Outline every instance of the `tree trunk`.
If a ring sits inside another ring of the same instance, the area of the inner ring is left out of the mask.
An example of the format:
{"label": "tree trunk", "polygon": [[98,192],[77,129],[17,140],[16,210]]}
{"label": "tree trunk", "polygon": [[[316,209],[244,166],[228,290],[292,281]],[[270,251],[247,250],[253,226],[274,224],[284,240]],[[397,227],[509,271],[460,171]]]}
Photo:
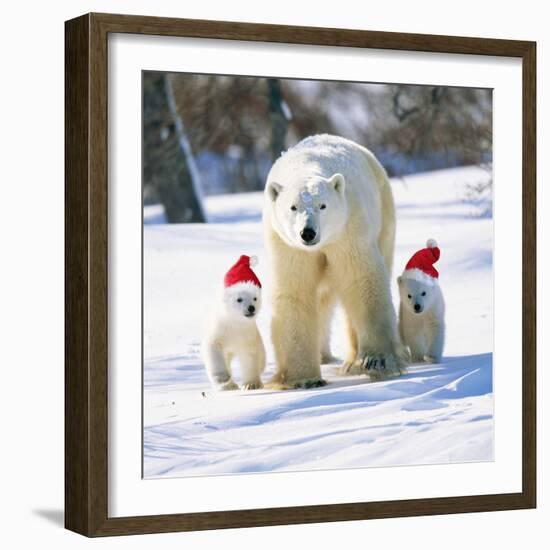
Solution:
{"label": "tree trunk", "polygon": [[182,121],[177,112],[168,75],[162,73],[146,72],[143,77],[143,183],[151,185],[154,189],[164,207],[168,223],[196,223],[205,222],[206,218],[202,203],[200,179]]}
{"label": "tree trunk", "polygon": [[269,106],[269,113],[271,124],[271,150],[272,160],[275,161],[285,149],[286,141],[286,136],[291,116],[290,111],[283,98],[280,79],[272,78],[267,79]]}

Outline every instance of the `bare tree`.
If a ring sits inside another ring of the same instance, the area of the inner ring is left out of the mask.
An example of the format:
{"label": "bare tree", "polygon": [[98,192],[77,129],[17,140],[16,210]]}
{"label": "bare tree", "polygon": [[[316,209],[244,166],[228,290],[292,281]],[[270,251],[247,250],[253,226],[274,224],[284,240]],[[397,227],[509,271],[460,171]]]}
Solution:
{"label": "bare tree", "polygon": [[[172,81],[178,112],[189,130],[188,135],[193,149],[199,157],[202,152],[214,158],[223,170],[206,174],[206,188],[219,188],[223,186],[227,192],[242,192],[259,190],[263,187],[265,174],[263,168],[265,158],[268,153],[270,124],[267,118],[268,100],[263,84],[265,79],[250,77],[216,76],[207,75],[175,75]],[[219,177],[225,178],[220,182]]]}
{"label": "bare tree", "polygon": [[168,223],[194,223],[206,221],[201,199],[199,176],[183,124],[177,113],[171,88],[170,75],[161,73],[145,72],[143,78],[143,182],[145,186],[150,186],[164,207]]}

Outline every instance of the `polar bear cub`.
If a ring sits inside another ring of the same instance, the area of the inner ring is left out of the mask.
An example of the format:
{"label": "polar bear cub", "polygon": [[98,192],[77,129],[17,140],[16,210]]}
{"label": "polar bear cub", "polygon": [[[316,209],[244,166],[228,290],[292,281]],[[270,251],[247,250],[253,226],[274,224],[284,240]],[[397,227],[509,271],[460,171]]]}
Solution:
{"label": "polar bear cub", "polygon": [[256,319],[261,307],[261,283],[251,268],[257,262],[256,258],[242,255],[225,275],[223,295],[216,311],[209,322],[202,345],[202,355],[209,378],[215,390],[234,390],[239,388],[232,378],[232,364],[236,359],[241,367],[243,389],[249,390],[262,388],[261,375],[265,368],[265,350],[262,338],[256,324]]}
{"label": "polar bear cub", "polygon": [[438,280],[439,274],[433,265],[440,257],[440,251],[435,240],[429,238],[426,248],[420,250],[413,255],[407,264],[403,273],[397,280],[400,294],[399,325],[399,330],[402,341],[410,350],[412,362],[420,362],[437,363],[441,361],[443,351],[445,335],[445,305],[442,292]]}

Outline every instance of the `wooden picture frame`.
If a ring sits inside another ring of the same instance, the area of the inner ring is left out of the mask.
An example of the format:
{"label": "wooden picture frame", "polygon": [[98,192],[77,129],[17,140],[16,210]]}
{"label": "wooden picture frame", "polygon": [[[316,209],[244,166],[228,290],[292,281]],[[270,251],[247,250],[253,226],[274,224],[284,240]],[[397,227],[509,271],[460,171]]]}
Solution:
{"label": "wooden picture frame", "polygon": [[[88,536],[101,536],[353,520],[532,508],[536,506],[536,269],[536,51],[535,42],[366,31],[101,14],[89,14],[65,22],[65,75],[66,79],[65,120],[65,260],[66,340],[65,373],[65,528]],[[107,38],[109,33],[121,33],[334,46],[513,57],[521,59],[523,75],[523,149],[522,153],[523,237],[523,270],[522,459],[522,491],[518,493],[325,505],[131,517],[108,517],[108,342],[107,335],[108,313],[107,60]]]}

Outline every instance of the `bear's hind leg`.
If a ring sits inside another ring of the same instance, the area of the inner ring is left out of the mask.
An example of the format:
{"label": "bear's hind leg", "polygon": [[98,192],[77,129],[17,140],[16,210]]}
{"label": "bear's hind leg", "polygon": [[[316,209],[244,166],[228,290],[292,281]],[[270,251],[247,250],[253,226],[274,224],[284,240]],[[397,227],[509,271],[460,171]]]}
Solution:
{"label": "bear's hind leg", "polygon": [[336,362],[337,359],[332,355],[330,343],[331,337],[331,323],[335,306],[334,299],[329,292],[330,291],[325,290],[320,292],[319,303],[319,318],[320,328],[319,332],[320,336],[321,364],[327,364]]}
{"label": "bear's hind leg", "polygon": [[350,319],[349,315],[346,314],[346,331],[348,339],[348,349],[346,358],[339,369],[339,373],[342,375],[364,374],[363,366],[357,363],[358,345],[357,333]]}

